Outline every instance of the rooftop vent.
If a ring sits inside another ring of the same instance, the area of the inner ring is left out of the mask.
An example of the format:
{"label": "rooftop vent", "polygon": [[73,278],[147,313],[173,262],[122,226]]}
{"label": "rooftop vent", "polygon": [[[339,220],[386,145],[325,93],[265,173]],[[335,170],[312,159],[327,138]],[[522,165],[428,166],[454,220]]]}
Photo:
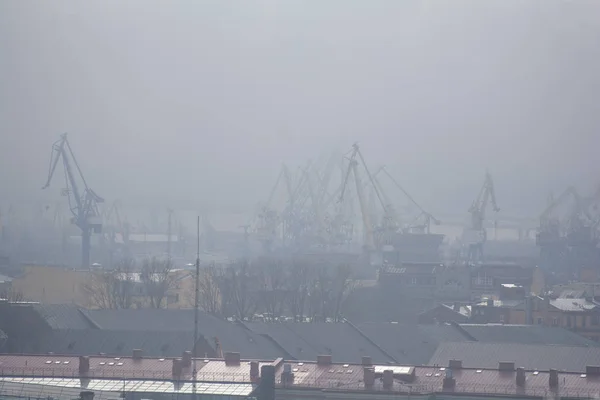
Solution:
{"label": "rooftop vent", "polygon": [[372,364],[372,358],[369,356],[362,356],[362,365],[365,366],[371,366]]}
{"label": "rooftop vent", "polygon": [[132,356],[133,359],[135,360],[139,360],[143,358],[143,350],[141,349],[133,349]]}
{"label": "rooftop vent", "polygon": [[317,358],[317,365],[328,365],[332,364],[332,356],[330,355],[318,355]]}
{"label": "rooftop vent", "polygon": [[449,360],[449,362],[448,367],[452,369],[462,369],[462,360]]}

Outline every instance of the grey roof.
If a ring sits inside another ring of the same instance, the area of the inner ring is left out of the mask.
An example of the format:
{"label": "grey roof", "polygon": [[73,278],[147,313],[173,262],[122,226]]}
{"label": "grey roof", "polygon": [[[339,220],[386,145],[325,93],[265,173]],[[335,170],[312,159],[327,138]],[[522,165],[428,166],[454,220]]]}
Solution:
{"label": "grey roof", "polygon": [[107,331],[95,329],[79,329],[77,330],[55,330],[45,336],[39,346],[39,350],[44,353],[50,352],[63,355],[80,355],[85,354],[90,355],[102,353],[118,356],[131,356],[133,349],[143,349],[144,355],[158,357],[180,357],[183,351],[193,349],[194,332],[172,332],[132,331]]}
{"label": "grey roof", "polygon": [[574,346],[589,346],[598,347],[600,344],[585,338],[571,331],[558,327],[547,327],[539,325],[513,325],[491,324],[460,324],[460,328],[464,330],[468,335],[478,342],[497,343],[543,344],[548,344]]}
{"label": "grey roof", "polygon": [[490,369],[498,368],[498,362],[515,362],[515,366],[531,370],[547,371],[553,368],[569,372],[585,372],[587,365],[600,365],[600,347],[519,344],[511,343],[448,342],[441,343],[429,361],[429,365],[435,365],[446,366],[450,360],[462,360],[464,368],[472,368]]}
{"label": "grey roof", "polygon": [[426,325],[385,323],[381,324],[371,323],[364,323],[356,325],[359,330],[368,337],[380,347],[388,354],[392,356],[397,363],[412,365],[426,365],[441,341],[462,341],[469,340],[455,326],[449,325]]}
{"label": "grey roof", "polygon": [[[120,310],[87,310],[83,311],[101,330],[109,330],[168,332],[181,331],[194,332],[194,310],[143,309],[139,310],[131,309],[122,309]],[[231,351],[238,352],[245,358],[274,358],[286,356],[284,352],[268,339],[232,323],[217,318],[206,313],[199,312],[199,331],[214,348],[215,337],[219,339],[223,352]]]}
{"label": "grey roof", "polygon": [[244,323],[248,328],[255,332],[260,333],[270,338],[294,358],[298,360],[313,361],[321,354],[331,354],[335,362],[360,362],[362,356],[371,356],[374,362],[386,363],[394,360],[386,354],[349,324],[345,323]]}
{"label": "grey roof", "polygon": [[34,304],[33,308],[45,321],[52,329],[84,329],[93,328],[94,326],[91,322],[79,309],[75,304]]}

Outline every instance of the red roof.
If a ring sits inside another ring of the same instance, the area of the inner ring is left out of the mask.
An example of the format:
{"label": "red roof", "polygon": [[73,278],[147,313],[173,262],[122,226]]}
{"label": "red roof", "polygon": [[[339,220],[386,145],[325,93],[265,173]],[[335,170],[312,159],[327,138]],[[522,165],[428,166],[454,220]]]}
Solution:
{"label": "red roof", "polygon": [[[289,363],[294,376],[293,389],[351,391],[378,391],[410,392],[414,394],[422,394],[451,391],[457,393],[495,395],[523,395],[544,396],[552,393],[549,383],[549,372],[539,371],[525,371],[526,379],[524,387],[516,386],[516,371],[500,371],[496,369],[453,369],[452,374],[456,385],[450,390],[443,388],[443,381],[446,374],[446,367],[414,367],[415,377],[410,383],[400,376],[396,376],[391,389],[384,389],[379,371],[373,388],[366,389],[364,383],[364,367],[359,364],[342,364],[320,365],[314,362],[303,362],[295,361]],[[104,378],[172,380],[172,359],[145,358],[140,360],[129,358],[116,358],[91,356],[89,377]],[[51,377],[79,377],[79,358],[53,355],[0,355],[0,373],[3,377],[18,376]],[[224,360],[207,360],[197,359],[198,380],[206,382],[250,382],[250,361],[241,361],[239,365],[226,365]],[[592,397],[600,393],[600,377],[588,376],[584,374],[559,372],[559,380],[558,391],[562,397]],[[281,390],[286,390],[280,378],[286,364],[280,359],[273,361],[259,361],[259,366],[267,364],[276,366],[276,383]],[[183,379],[190,379],[190,368],[186,368]],[[393,366],[387,365],[376,366],[376,372]]]}

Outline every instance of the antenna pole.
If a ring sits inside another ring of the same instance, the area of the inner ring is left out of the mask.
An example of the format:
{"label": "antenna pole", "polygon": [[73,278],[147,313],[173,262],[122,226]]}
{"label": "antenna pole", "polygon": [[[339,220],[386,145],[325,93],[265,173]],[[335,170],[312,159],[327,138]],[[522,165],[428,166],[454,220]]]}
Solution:
{"label": "antenna pole", "polygon": [[197,374],[196,361],[197,356],[198,328],[199,299],[199,284],[200,262],[199,253],[200,255],[200,216],[197,217],[197,255],[195,267],[195,293],[194,316],[194,341],[192,358],[193,364],[192,382],[193,384],[193,394],[194,400],[198,399],[197,398],[196,389]]}

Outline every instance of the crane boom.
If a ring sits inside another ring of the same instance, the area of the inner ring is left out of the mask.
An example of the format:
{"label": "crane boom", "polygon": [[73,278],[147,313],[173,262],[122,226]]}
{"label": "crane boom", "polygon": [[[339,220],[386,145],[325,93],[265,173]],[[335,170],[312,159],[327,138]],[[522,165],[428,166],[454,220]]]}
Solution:
{"label": "crane boom", "polygon": [[[102,226],[97,204],[105,201],[99,196],[88,186],[70,145],[67,138],[66,132],[53,144],[51,154],[49,171],[46,183],[42,189],[45,189],[49,187],[57,167],[59,161],[62,160],[67,188],[62,192],[67,196],[70,210],[73,215],[72,222],[80,228],[82,232],[82,267],[86,268],[90,266],[90,260],[91,238],[92,231],[100,234]],[[80,179],[83,184],[83,192],[80,191],[73,164]]]}

